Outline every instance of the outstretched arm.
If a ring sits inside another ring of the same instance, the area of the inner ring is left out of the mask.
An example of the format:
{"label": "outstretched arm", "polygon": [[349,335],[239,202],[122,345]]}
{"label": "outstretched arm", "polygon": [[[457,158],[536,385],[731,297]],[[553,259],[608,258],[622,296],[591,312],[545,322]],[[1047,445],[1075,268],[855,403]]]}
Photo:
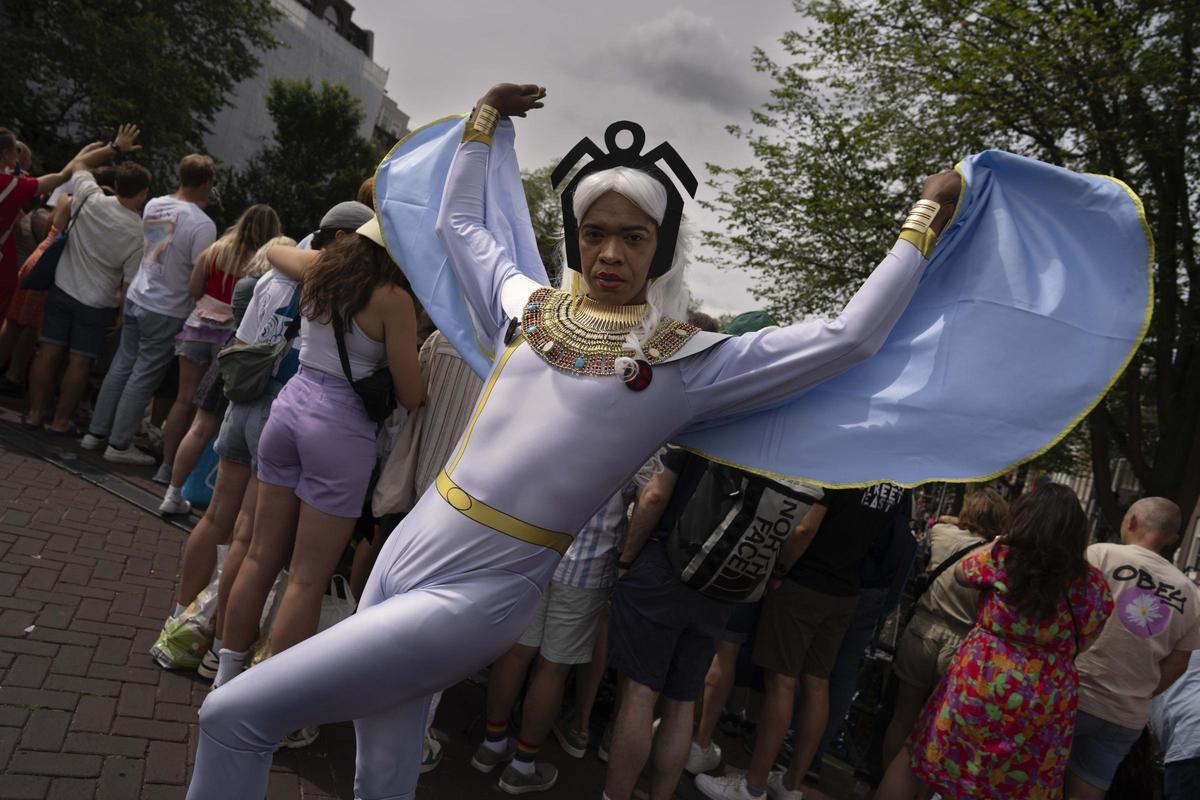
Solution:
{"label": "outstretched arm", "polygon": [[524,116],[528,110],[541,107],[545,91],[536,85],[501,84],[493,88],[479,100],[464,132],[464,138],[449,173],[437,224],[437,232],[447,250],[450,264],[463,288],[468,302],[489,335],[494,335],[503,325],[506,319],[519,313],[520,307],[538,284],[520,273],[510,255],[486,227],[485,202],[491,136],[501,116]]}
{"label": "outstretched arm", "polygon": [[[927,224],[932,237],[922,231],[902,230],[901,238],[833,321],[813,320],[731,338],[699,356],[684,361],[682,367],[693,423],[775,406],[869,358],[879,349],[910,301],[924,269],[929,250],[951,216],[961,183],[958,174],[948,170],[926,180],[921,199],[930,202],[921,213],[934,217]],[[916,206],[910,220],[919,213]]]}

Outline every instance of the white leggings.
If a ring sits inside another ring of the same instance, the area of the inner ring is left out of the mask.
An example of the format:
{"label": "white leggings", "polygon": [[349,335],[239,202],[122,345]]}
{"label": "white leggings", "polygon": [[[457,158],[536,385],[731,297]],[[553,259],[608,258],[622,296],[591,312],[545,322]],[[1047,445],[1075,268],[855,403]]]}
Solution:
{"label": "white leggings", "polygon": [[472,522],[447,505],[436,493],[425,497],[389,538],[368,581],[356,615],[245,672],[208,696],[200,712],[200,740],[188,800],[260,800],[265,796],[272,756],[283,736],[302,727],[354,719],[357,744],[355,800],[411,800],[417,782],[431,694],[465,678],[503,654],[524,631],[559,558],[556,553],[503,535]]}

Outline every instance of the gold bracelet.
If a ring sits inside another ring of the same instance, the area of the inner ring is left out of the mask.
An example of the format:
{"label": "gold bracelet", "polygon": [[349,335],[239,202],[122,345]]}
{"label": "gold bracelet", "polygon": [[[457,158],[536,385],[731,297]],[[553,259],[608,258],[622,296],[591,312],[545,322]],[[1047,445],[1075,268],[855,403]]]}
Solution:
{"label": "gold bracelet", "polygon": [[914,204],[901,228],[900,238],[913,244],[923,255],[927,260],[931,255],[938,237],[931,227],[931,223],[940,210],[940,205],[932,200],[921,199]]}
{"label": "gold bracelet", "polygon": [[937,215],[940,209],[940,205],[934,201],[923,199],[917,201],[910,211],[901,229],[906,230],[912,230],[918,233],[923,233],[928,230],[933,220]]}
{"label": "gold bracelet", "polygon": [[500,115],[496,108],[482,103],[477,110],[474,117],[465,127],[462,141],[466,143],[476,141],[482,142],[490,146],[492,142],[492,137],[498,125]]}

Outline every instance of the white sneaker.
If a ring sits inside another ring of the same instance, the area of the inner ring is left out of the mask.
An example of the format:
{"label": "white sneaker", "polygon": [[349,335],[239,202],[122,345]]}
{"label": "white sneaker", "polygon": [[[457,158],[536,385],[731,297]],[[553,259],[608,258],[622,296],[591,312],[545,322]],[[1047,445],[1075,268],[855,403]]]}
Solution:
{"label": "white sneaker", "polygon": [[207,678],[210,682],[216,677],[219,667],[219,656],[212,650],[208,648],[196,670],[201,677]]}
{"label": "white sneaker", "polygon": [[80,441],[80,445],[83,449],[90,450],[97,450],[105,446],[106,442],[105,438],[98,437],[88,433],[83,436]]}
{"label": "white sneaker", "polygon": [[315,742],[319,735],[319,727],[313,726],[300,729],[289,734],[285,737],[281,743],[281,747],[291,749],[298,749],[306,747]]}
{"label": "white sneaker", "polygon": [[718,777],[705,774],[695,776],[695,786],[703,795],[714,800],[762,800],[762,795],[756,796],[750,793],[746,785],[744,774],[731,774]]}
{"label": "white sneaker", "polygon": [[711,771],[719,765],[721,760],[721,749],[714,741],[706,748],[702,748],[694,740],[690,745],[689,755],[685,767],[687,772],[694,775]]}
{"label": "white sneaker", "polygon": [[160,513],[164,515],[176,515],[189,514],[192,509],[191,504],[181,494],[177,497],[173,497],[168,494],[160,504],[159,509]]}
{"label": "white sneaker", "polygon": [[804,800],[804,796],[803,792],[797,789],[787,789],[784,784],[784,777],[785,773],[780,771],[774,771],[769,774],[767,786],[767,794],[771,800]]}
{"label": "white sneaker", "polygon": [[116,463],[130,464],[135,465],[152,465],[158,460],[153,456],[143,452],[132,446],[122,450],[109,445],[106,449],[103,456],[104,460]]}
{"label": "white sneaker", "polygon": [[425,739],[420,770],[420,774],[425,774],[433,770],[439,765],[443,755],[443,747],[442,743],[427,733]]}
{"label": "white sneaker", "polygon": [[165,485],[170,485],[172,474],[172,467],[164,461],[156,471],[152,479],[154,482]]}

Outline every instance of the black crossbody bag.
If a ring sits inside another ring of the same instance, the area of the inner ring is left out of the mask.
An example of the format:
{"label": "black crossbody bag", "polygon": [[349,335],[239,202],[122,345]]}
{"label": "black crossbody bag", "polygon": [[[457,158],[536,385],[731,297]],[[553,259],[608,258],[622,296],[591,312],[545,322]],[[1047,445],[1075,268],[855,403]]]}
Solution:
{"label": "black crossbody bag", "polygon": [[331,321],[344,375],[362,401],[367,415],[370,420],[377,423],[387,420],[396,406],[395,386],[389,369],[385,367],[364,378],[356,380],[353,377],[343,331],[341,325],[336,321]]}

